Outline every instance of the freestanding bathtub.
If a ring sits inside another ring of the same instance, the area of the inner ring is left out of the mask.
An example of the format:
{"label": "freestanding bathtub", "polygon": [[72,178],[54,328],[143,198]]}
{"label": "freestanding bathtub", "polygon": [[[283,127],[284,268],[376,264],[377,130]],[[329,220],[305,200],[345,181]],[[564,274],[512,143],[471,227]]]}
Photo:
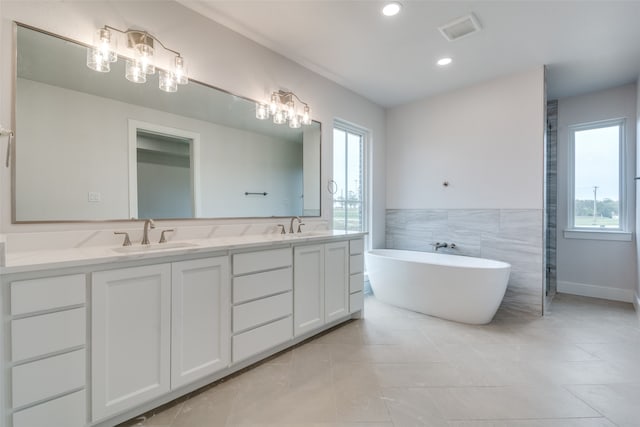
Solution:
{"label": "freestanding bathtub", "polygon": [[366,264],[370,282],[375,297],[382,301],[399,307],[450,320],[473,324],[485,324],[490,322],[495,314],[505,294],[511,267],[508,263],[486,259],[445,254],[386,249],[371,250],[366,255]]}

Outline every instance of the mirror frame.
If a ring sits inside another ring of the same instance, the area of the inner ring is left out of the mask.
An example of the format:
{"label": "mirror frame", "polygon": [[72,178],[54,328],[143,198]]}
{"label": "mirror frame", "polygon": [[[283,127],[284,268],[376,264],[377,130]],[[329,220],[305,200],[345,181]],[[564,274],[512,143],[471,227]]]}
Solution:
{"label": "mirror frame", "polygon": [[[13,26],[12,31],[13,42],[12,51],[12,93],[11,100],[12,106],[11,110],[12,114],[11,122],[14,133],[12,144],[8,147],[11,167],[11,224],[56,224],[65,223],[69,224],[106,223],[115,223],[140,221],[140,218],[69,220],[53,220],[19,221],[16,217],[17,198],[16,189],[16,147],[19,131],[16,126],[17,114],[17,108],[16,103],[17,99],[18,57],[18,26],[87,48],[91,45],[52,32],[17,21],[12,21]],[[162,218],[161,221],[197,221],[232,220],[259,220],[289,218],[296,215],[284,216],[240,217],[169,218]],[[323,211],[322,172],[322,122],[315,120],[311,121],[319,124],[319,169],[320,173],[318,187],[320,198],[320,212],[318,216],[299,215],[303,218],[322,218]],[[256,104],[258,101],[229,91],[213,85],[189,77],[189,82],[198,84],[221,92]],[[120,59],[131,59],[123,55],[117,54]]]}

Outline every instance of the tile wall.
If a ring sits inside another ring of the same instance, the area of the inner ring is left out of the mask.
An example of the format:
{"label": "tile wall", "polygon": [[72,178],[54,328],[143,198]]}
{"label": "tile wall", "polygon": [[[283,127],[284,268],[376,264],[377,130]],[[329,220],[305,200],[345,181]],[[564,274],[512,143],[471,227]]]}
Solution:
{"label": "tile wall", "polygon": [[449,253],[500,260],[512,264],[512,269],[507,291],[500,310],[502,314],[517,315],[541,315],[543,294],[543,211],[539,209],[522,210],[512,209],[388,209],[386,213],[386,247],[392,249],[401,249],[432,252],[434,242],[456,243],[456,249],[439,249],[444,253]]}
{"label": "tile wall", "polygon": [[546,175],[545,179],[546,201],[546,248],[545,252],[547,289],[547,297],[553,297],[557,290],[556,265],[556,238],[557,220],[556,216],[557,210],[557,134],[558,112],[558,100],[552,100],[547,102],[546,155]]}

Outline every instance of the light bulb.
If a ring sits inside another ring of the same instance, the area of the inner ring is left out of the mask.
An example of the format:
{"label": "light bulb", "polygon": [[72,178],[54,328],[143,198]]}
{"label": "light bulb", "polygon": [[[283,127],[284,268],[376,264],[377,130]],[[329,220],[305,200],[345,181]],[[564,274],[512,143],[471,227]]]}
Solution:
{"label": "light bulb", "polygon": [[286,107],[287,113],[287,117],[288,119],[292,119],[295,115],[296,117],[295,105],[293,100],[289,100],[291,101],[288,101]]}
{"label": "light bulb", "polygon": [[175,56],[175,66],[174,73],[178,84],[183,85],[188,83],[188,74],[186,66],[184,60],[181,56]]}
{"label": "light bulb", "polygon": [[170,72],[163,70],[159,70],[159,88],[166,92],[176,92],[178,83],[176,78],[174,74]]}
{"label": "light bulb", "polygon": [[271,115],[275,115],[277,112],[279,108],[278,107],[279,104],[278,97],[277,93],[273,92],[271,96],[270,103],[270,111]]}
{"label": "light bulb", "polygon": [[133,60],[129,59],[126,63],[126,73],[125,75],[128,80],[135,83],[146,83],[146,75],[144,71],[141,63],[137,60]]}
{"label": "light bulb", "polygon": [[268,106],[265,104],[260,103],[256,103],[256,118],[261,120],[265,120],[269,117],[269,113]]}
{"label": "light bulb", "polygon": [[151,56],[145,53],[139,56],[138,61],[143,72],[148,75],[151,75],[155,73],[155,67],[151,61]]}
{"label": "light bulb", "polygon": [[117,45],[117,39],[112,40],[111,33],[106,27],[97,31],[95,35],[94,43],[98,49],[102,54],[104,58],[110,62],[117,62],[117,55],[116,51]]}
{"label": "light bulb", "polygon": [[301,126],[301,118],[299,115],[295,115],[289,119],[289,127],[294,129],[302,127]]}
{"label": "light bulb", "polygon": [[285,123],[287,118],[287,114],[285,110],[279,108],[273,116],[273,122],[276,124],[283,124]]}
{"label": "light bulb", "polygon": [[307,105],[306,104],[303,110],[303,113],[301,121],[302,124],[306,125],[310,125],[312,122],[310,112],[310,107]]}

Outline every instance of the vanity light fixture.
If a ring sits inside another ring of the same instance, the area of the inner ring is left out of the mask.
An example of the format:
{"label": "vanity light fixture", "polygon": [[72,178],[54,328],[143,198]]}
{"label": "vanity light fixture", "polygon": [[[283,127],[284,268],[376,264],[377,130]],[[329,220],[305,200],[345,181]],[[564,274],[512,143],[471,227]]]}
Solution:
{"label": "vanity light fixture", "polygon": [[110,72],[110,63],[117,61],[117,33],[125,36],[127,40],[127,47],[133,51],[133,57],[126,60],[125,77],[130,81],[136,83],[145,83],[148,75],[154,74],[157,68],[154,60],[155,44],[159,45],[165,50],[175,55],[171,69],[158,68],[159,72],[159,89],[168,92],[176,92],[178,85],[188,84],[188,76],[184,59],[179,52],[167,47],[158,39],[145,31],[129,29],[125,31],[106,25],[95,33],[93,46],[89,47],[87,51],[87,66],[91,69],[101,72]]}
{"label": "vanity light fixture", "polygon": [[[304,102],[294,93],[280,90],[271,94],[270,103],[256,103],[256,119],[265,120],[272,116],[274,124],[283,124],[288,122],[290,128],[299,128],[303,125],[310,125],[312,122],[310,108],[308,104]],[[296,99],[302,106],[302,114],[299,114],[295,101]]]}
{"label": "vanity light fixture", "polygon": [[398,14],[402,8],[402,7],[401,3],[397,2],[388,2],[382,9],[382,14],[388,17],[394,16]]}

